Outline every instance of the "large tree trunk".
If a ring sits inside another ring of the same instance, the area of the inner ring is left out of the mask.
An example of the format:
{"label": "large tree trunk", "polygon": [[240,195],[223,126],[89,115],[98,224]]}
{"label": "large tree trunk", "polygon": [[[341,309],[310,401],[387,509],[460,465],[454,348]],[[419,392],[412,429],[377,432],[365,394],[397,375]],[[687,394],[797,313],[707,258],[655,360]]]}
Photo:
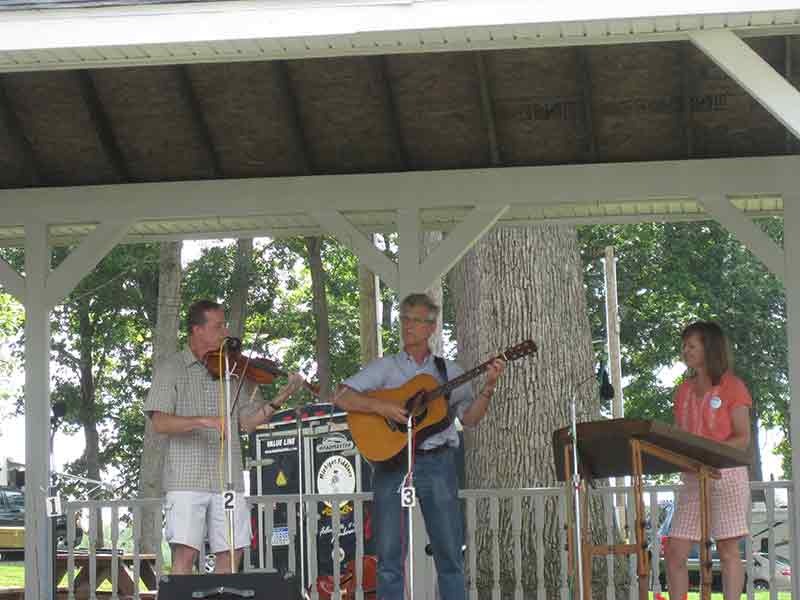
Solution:
{"label": "large tree trunk", "polygon": [[[176,351],[180,310],[181,258],[182,242],[162,242],[160,248],[157,321],[153,337],[153,373],[162,359]],[[146,419],[141,465],[140,469],[139,496],[143,498],[159,498],[163,495],[162,483],[163,461],[165,437],[153,431],[150,420]],[[142,511],[141,548],[142,552],[153,553],[158,549],[158,541],[161,537],[162,521],[162,511],[158,508],[147,508]]]}
{"label": "large tree trunk", "polygon": [[244,334],[247,311],[253,248],[253,238],[244,238],[237,241],[236,260],[232,277],[232,293],[229,310],[229,325],[230,335],[241,339]]}
{"label": "large tree trunk", "polygon": [[318,369],[317,375],[320,390],[319,399],[323,402],[329,401],[331,389],[330,340],[328,309],[325,281],[325,274],[321,255],[322,237],[306,237],[305,242],[308,253],[310,270],[312,279],[313,309],[316,332],[316,349]]}
{"label": "large tree trunk", "polygon": [[[359,262],[359,314],[361,365],[365,365],[382,355],[382,339],[378,319],[379,295],[379,281],[375,274]],[[374,236],[371,236],[374,241]]]}
{"label": "large tree trunk", "polygon": [[[476,429],[465,432],[465,451],[467,488],[485,489],[531,487],[557,485],[550,434],[569,423],[569,400],[574,389],[594,373],[591,339],[575,230],[567,227],[545,226],[538,227],[494,229],[454,267],[450,282],[456,305],[459,362],[467,369],[506,348],[531,337],[538,346],[538,355],[509,364],[495,391],[488,414]],[[536,553],[540,547],[545,553],[545,586],[549,597],[557,598],[560,587],[560,553],[566,539],[558,526],[555,503],[549,502],[543,515],[534,513],[533,506],[524,506],[522,531],[523,581],[526,597],[536,595]],[[491,539],[486,502],[478,505],[478,567],[477,582],[482,591],[491,586]],[[501,557],[501,579],[507,592],[513,581],[513,566],[510,511],[502,510],[500,525],[500,546],[506,554]],[[593,383],[579,387],[578,410],[580,420],[598,418],[599,406]],[[475,381],[476,394],[481,382]]]}

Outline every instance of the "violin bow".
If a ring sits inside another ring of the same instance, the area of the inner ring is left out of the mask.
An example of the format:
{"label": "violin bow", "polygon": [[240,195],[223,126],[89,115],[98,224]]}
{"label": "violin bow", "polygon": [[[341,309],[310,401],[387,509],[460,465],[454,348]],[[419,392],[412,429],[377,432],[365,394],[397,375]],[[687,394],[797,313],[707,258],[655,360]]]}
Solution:
{"label": "violin bow", "polygon": [[[244,367],[242,371],[242,375],[238,384],[237,387],[233,403],[231,407],[231,412],[232,414],[240,396],[240,392],[246,378],[245,376],[250,360],[251,356],[249,354],[246,358]],[[259,326],[252,347],[254,348],[258,339],[260,336],[263,329],[263,321]],[[254,383],[254,389],[257,389],[257,385]],[[250,353],[252,355],[252,349]]]}

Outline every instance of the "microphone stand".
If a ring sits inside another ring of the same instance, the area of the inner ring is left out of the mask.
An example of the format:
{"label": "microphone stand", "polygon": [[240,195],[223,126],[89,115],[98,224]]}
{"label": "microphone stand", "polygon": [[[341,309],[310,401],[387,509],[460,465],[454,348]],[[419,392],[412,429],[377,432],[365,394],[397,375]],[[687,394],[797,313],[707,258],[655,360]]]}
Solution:
{"label": "microphone stand", "polygon": [[305,528],[305,521],[304,500],[303,495],[304,491],[304,474],[302,456],[302,407],[297,407],[296,412],[297,440],[298,474],[299,510],[299,527],[300,549],[300,598],[306,598],[305,575],[305,539],[307,530]]}
{"label": "microphone stand", "polygon": [[579,469],[576,407],[578,391],[595,376],[592,374],[574,386],[570,403],[570,435],[572,444],[572,472],[573,504],[575,527],[573,546],[575,550],[575,564],[577,575],[578,600],[583,600],[584,596],[583,563],[581,540],[581,526],[580,493],[581,481]]}
{"label": "microphone stand", "polygon": [[[229,360],[229,354],[226,350],[225,355],[225,374],[226,424],[226,430],[224,434],[227,441],[226,445],[227,455],[227,478],[226,491],[234,491],[233,480],[232,447],[232,427],[231,422],[233,417],[231,403],[231,372]],[[235,521],[236,503],[234,503],[233,510],[227,511],[228,528],[231,545],[229,550],[230,554],[230,566],[232,574],[236,573],[237,569],[235,558]]]}

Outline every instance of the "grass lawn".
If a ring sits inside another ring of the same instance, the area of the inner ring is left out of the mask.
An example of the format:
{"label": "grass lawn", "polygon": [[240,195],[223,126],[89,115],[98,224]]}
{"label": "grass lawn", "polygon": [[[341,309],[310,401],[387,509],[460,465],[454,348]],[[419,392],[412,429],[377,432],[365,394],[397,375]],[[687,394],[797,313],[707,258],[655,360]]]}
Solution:
{"label": "grass lawn", "polygon": [[[20,561],[18,562],[0,562],[0,589],[5,588],[24,588],[25,585],[24,578],[25,573],[24,562]],[[108,580],[97,589],[101,591],[111,591],[111,583]],[[66,573],[59,583],[60,588],[67,588],[68,584],[68,576]],[[147,589],[144,585],[140,583],[142,592]]]}

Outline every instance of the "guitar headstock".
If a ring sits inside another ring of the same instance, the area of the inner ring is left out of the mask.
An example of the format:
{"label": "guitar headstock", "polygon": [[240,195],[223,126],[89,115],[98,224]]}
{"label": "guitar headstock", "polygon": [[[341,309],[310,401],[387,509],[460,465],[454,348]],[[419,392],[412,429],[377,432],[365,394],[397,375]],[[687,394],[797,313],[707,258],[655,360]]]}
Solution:
{"label": "guitar headstock", "polygon": [[503,352],[501,356],[507,361],[512,361],[537,352],[537,345],[531,340],[527,340],[514,346],[510,347]]}

